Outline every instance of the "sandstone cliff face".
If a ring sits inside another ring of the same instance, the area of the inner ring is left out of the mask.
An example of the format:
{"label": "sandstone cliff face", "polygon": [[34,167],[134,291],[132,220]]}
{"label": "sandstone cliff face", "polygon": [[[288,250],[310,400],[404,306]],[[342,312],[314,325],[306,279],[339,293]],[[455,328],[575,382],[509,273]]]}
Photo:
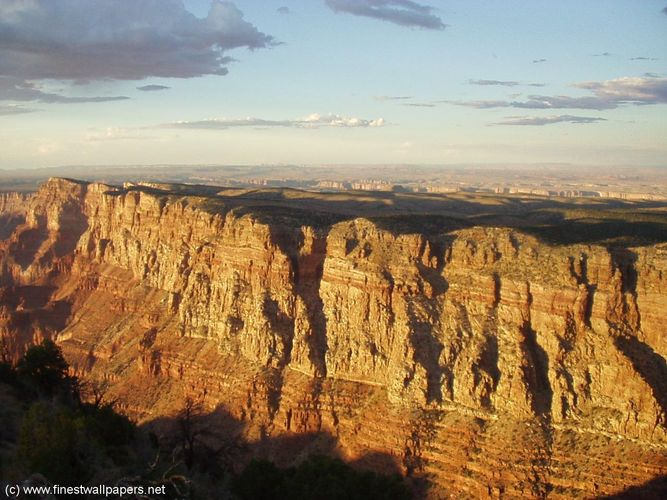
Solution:
{"label": "sandstone cliff face", "polygon": [[614,249],[591,245],[552,246],[510,228],[476,227],[429,235],[389,230],[364,217],[320,226],[293,224],[198,197],[161,192],[159,186],[122,188],[52,179],[32,199],[0,199],[2,214],[29,203],[23,224],[15,226],[0,247],[2,274],[0,331],[17,355],[25,343],[55,335],[75,369],[84,377],[108,379],[127,412],[144,421],[178,410],[185,394],[199,396],[212,408],[221,403],[244,424],[249,438],[326,431],[337,437],[340,453],[353,459],[372,449],[389,454],[410,473],[428,473],[443,490],[476,496],[480,494],[585,496],[613,492],[667,471],[667,338],[664,333],[667,307],[667,246]]}
{"label": "sandstone cliff face", "polygon": [[29,205],[29,201],[32,197],[32,194],[27,193],[7,192],[0,192],[0,213],[4,215],[14,213],[21,213],[25,214]]}
{"label": "sandstone cliff face", "polygon": [[22,193],[4,192],[0,192],[0,239],[5,239],[21,224],[25,221],[25,216],[29,206],[29,202],[31,195]]}

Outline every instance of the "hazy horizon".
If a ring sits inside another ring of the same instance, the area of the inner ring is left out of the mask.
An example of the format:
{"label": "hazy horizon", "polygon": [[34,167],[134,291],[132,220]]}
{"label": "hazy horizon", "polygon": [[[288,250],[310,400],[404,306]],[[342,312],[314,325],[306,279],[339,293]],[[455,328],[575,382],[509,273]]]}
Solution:
{"label": "hazy horizon", "polygon": [[292,163],[288,162],[276,163],[138,163],[121,163],[113,164],[100,162],[85,164],[59,164],[18,168],[6,167],[0,167],[0,172],[16,174],[48,170],[87,169],[116,169],[120,170],[136,168],[157,169],[169,169],[178,168],[191,169],[202,168],[225,169],[284,168],[303,168],[324,169],[339,168],[343,169],[354,168],[384,168],[388,169],[403,168],[414,168],[439,170],[462,169],[497,169],[524,170],[544,168],[573,169],[610,169],[610,171],[620,171],[631,169],[656,170],[667,170],[667,161],[663,164],[648,164],[644,165],[587,163],[549,162],[476,162],[444,163],[413,163],[405,162],[363,163],[357,162],[335,163]]}

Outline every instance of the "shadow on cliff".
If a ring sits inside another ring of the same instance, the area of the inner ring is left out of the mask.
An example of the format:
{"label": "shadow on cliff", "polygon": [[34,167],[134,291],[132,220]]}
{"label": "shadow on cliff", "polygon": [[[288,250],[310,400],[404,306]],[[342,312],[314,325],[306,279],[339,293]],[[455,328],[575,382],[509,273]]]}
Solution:
{"label": "shadow on cliff", "polygon": [[[267,460],[282,468],[294,466],[315,455],[324,455],[345,461],[336,436],[327,432],[289,433],[278,436],[271,436],[266,428],[260,428],[253,439],[247,437],[247,422],[234,416],[221,404],[211,411],[204,411],[202,406],[187,399],[178,413],[171,417],[161,417],[148,422],[140,427],[150,434],[155,447],[160,450],[157,454],[159,460],[164,460],[163,467],[175,470],[185,467],[193,478],[203,474],[219,475],[229,472],[237,474],[253,459]],[[369,451],[347,463],[358,470],[369,470],[380,474],[405,476],[397,457],[378,451]],[[415,495],[419,496],[429,487],[424,480],[403,479]]]}
{"label": "shadow on cliff", "polygon": [[273,224],[268,224],[271,241],[279,247],[282,253],[290,259],[292,278],[296,294],[305,308],[309,326],[307,334],[307,343],[309,347],[309,359],[316,371],[316,377],[326,377],[326,370],[325,357],[327,349],[326,333],[327,329],[327,322],[320,293],[320,287],[325,259],[327,254],[327,238],[332,225],[332,221],[321,220],[317,228],[311,236],[309,251],[304,252],[306,237],[300,227],[296,230]]}
{"label": "shadow on cliff", "polygon": [[426,215],[404,215],[389,217],[368,217],[377,226],[395,235],[407,233],[436,234],[447,233],[471,227],[486,227],[514,229],[534,237],[548,245],[599,244],[610,247],[645,246],[667,242],[667,215],[651,221],[636,221],[629,213],[627,218],[599,219],[594,218],[580,219],[569,219],[563,214],[538,210],[510,216],[504,214],[460,216]]}
{"label": "shadow on cliff", "polygon": [[[629,359],[633,367],[641,377],[651,388],[654,398],[662,410],[663,415],[667,415],[667,363],[663,357],[654,351],[651,347],[637,339],[636,337],[628,335],[623,335],[615,338],[614,343],[619,350]],[[667,423],[663,417],[662,426],[667,428]]]}
{"label": "shadow on cliff", "polygon": [[25,223],[25,216],[21,215],[11,214],[2,214],[0,217],[0,240],[3,240],[9,238],[16,228]]}
{"label": "shadow on cliff", "polygon": [[62,229],[58,232],[58,236],[53,246],[53,253],[56,258],[60,258],[73,253],[80,238],[89,226],[87,217],[82,211],[81,203],[70,203],[64,207],[60,222]]}
{"label": "shadow on cliff", "polygon": [[18,227],[14,239],[11,243],[9,249],[10,254],[14,256],[14,261],[19,265],[22,271],[25,271],[34,261],[40,249],[48,238],[48,233],[44,227],[33,228],[23,227]]}
{"label": "shadow on cliff", "polygon": [[545,419],[550,420],[553,392],[550,385],[548,376],[549,370],[549,360],[547,354],[537,341],[536,333],[531,327],[529,322],[525,322],[520,329],[523,337],[520,346],[523,356],[528,362],[523,368],[524,375],[529,391],[532,396],[531,405],[535,414]]}
{"label": "shadow on cliff", "polygon": [[611,253],[614,268],[619,272],[621,277],[620,290],[624,322],[621,327],[628,333],[620,333],[614,337],[614,344],[618,350],[622,352],[640,376],[651,388],[654,397],[663,412],[662,426],[667,428],[667,422],[664,417],[667,413],[667,363],[662,355],[656,352],[647,344],[643,342],[633,332],[641,331],[641,317],[636,303],[637,299],[637,272],[636,267],[637,255],[629,249],[617,249]]}
{"label": "shadow on cliff", "polygon": [[667,498],[667,475],[663,475],[655,478],[641,485],[637,486],[631,487],[619,493],[613,495],[597,497],[606,500],[652,500],[662,498]]}
{"label": "shadow on cliff", "polygon": [[573,220],[562,218],[549,224],[523,227],[522,231],[534,236],[546,243],[557,245],[584,244],[600,243],[610,246],[647,246],[667,241],[667,217],[664,222],[658,221],[635,221],[631,219],[585,220]]}
{"label": "shadow on cliff", "polygon": [[352,193],[346,197],[340,194],[299,192],[299,198],[291,198],[280,192],[264,193],[259,191],[234,198],[219,198],[220,203],[240,216],[251,214],[267,224],[277,222],[296,227],[307,225],[326,230],[336,223],[360,217],[370,220],[379,228],[395,235],[420,233],[426,235],[446,233],[474,226],[511,228],[524,232],[552,245],[586,244],[597,243],[612,246],[649,245],[667,241],[667,215],[651,209],[666,209],[667,204],[663,202],[637,202],[621,200],[574,201],[532,198],[476,196],[446,197],[423,194],[413,195],[374,192]]}
{"label": "shadow on cliff", "polygon": [[72,307],[69,302],[62,300],[50,300],[56,288],[51,286],[22,286],[20,287],[8,287],[0,289],[0,305],[10,310],[9,317],[5,321],[5,327],[13,334],[5,336],[13,359],[17,360],[28,346],[37,338],[50,338],[55,334],[65,328],[70,318]]}
{"label": "shadow on cliff", "polygon": [[[260,426],[254,438],[245,437],[248,430],[248,422],[236,417],[222,404],[217,405],[212,411],[206,411],[196,403],[190,406],[186,400],[180,411],[169,417],[159,417],[140,426],[147,431],[155,434],[161,443],[176,445],[188,440],[194,447],[194,454],[198,455],[198,450],[209,450],[205,454],[209,459],[211,451],[226,466],[235,471],[246,464],[250,458],[259,458],[272,461],[281,466],[296,464],[311,454],[323,454],[343,459],[337,437],[327,431],[295,433],[288,432],[279,436],[271,436],[268,429]],[[350,462],[354,465],[390,474],[403,472],[397,457],[377,451],[370,451]]]}
{"label": "shadow on cliff", "polygon": [[[638,207],[651,209],[667,207],[667,203],[660,201],[636,201],[606,198],[578,198],[574,199],[562,198],[548,198],[537,196],[460,192],[447,194],[373,191],[312,192],[291,188],[261,188],[257,189],[229,189],[219,192],[218,200],[231,207],[248,205],[258,207],[269,204],[295,208],[309,207],[317,211],[334,212],[348,217],[382,215],[411,212],[416,213],[452,211],[463,214],[515,213],[521,211],[553,210],[559,208],[574,208],[578,210],[600,209],[615,210],[634,209]],[[190,193],[199,195],[196,189]],[[211,195],[210,190],[203,195]]]}
{"label": "shadow on cliff", "polygon": [[73,202],[64,205],[60,218],[57,222],[60,227],[57,231],[49,229],[47,217],[43,215],[36,215],[36,225],[32,227],[25,225],[15,227],[9,249],[10,253],[14,256],[14,260],[24,271],[33,264],[47,265],[57,259],[72,255],[82,235],[88,228],[88,221],[80,206]]}

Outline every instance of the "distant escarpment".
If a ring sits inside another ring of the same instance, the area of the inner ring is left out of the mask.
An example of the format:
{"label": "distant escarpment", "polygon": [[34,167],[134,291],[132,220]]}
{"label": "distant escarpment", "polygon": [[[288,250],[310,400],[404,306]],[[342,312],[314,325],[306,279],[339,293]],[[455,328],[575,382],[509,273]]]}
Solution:
{"label": "distant escarpment", "polygon": [[[378,469],[392,463],[407,474],[429,480],[431,496],[588,497],[617,493],[667,473],[667,244],[651,238],[667,219],[660,205],[544,206],[534,199],[399,194],[322,194],[285,190],[235,191],[209,187],[146,185],[110,186],[53,178],[32,196],[0,194],[0,333],[11,356],[18,357],[29,344],[52,336],[81,378],[106,381],[123,412],[145,423],[175,413],[190,396],[212,410],[221,405],[243,425],[239,431],[265,455],[284,462],[322,446],[322,436],[333,438],[337,455]],[[262,446],[268,437],[294,437],[289,448]]]}

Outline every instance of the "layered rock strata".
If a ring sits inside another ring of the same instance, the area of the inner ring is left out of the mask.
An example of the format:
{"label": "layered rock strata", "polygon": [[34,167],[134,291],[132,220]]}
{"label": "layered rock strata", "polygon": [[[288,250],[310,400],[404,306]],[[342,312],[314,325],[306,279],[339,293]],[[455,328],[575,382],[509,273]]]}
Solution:
{"label": "layered rock strata", "polygon": [[292,438],[293,449],[265,446],[262,452],[282,460],[306,446],[315,450],[330,435],[336,454],[377,468],[393,463],[407,474],[429,478],[432,496],[585,497],[614,493],[667,473],[667,335],[667,245],[630,248],[548,244],[508,227],[474,227],[424,234],[392,228],[363,217],[328,223],[299,224],[277,212],[268,215],[219,202],[210,196],[179,195],[157,185],[116,187],[53,178],[33,197],[0,196],[1,215],[18,214],[0,247],[0,332],[15,357],[30,343],[48,336],[56,338],[76,372],[84,378],[107,380],[123,411],[144,422],[176,413],[187,396],[197,398],[212,410],[222,407],[241,425],[244,437],[260,446],[270,438]]}

